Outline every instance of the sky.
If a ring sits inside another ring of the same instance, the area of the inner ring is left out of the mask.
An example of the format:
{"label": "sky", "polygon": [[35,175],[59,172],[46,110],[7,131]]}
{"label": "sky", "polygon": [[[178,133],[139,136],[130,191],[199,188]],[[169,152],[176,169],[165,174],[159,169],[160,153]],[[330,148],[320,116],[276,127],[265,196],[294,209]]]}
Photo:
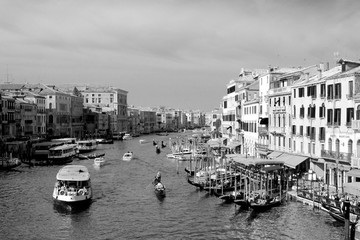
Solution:
{"label": "sky", "polygon": [[287,67],[308,66],[328,61],[332,67],[339,58],[354,60],[360,60],[360,1],[356,0],[250,0],[77,0],[0,0],[0,82],[57,84],[75,84],[81,86],[112,86],[128,91],[128,105],[153,107],[162,106],[192,110],[210,111],[219,106],[222,99],[226,94],[226,86],[232,79],[237,79],[241,69],[265,69],[270,66]]}

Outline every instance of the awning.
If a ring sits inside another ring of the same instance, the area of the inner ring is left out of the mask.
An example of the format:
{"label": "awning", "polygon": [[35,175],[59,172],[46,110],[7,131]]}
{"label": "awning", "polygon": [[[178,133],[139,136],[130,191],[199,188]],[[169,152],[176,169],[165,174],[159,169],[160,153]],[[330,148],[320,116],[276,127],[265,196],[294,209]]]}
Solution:
{"label": "awning", "polygon": [[262,155],[266,155],[266,156],[270,153],[268,152],[259,150],[255,150],[258,151],[256,152]]}
{"label": "awning", "polygon": [[308,159],[310,157],[305,156],[301,156],[288,154],[285,153],[282,155],[275,159],[277,160],[284,161],[284,165],[294,169],[300,164],[304,161]]}
{"label": "awning", "polygon": [[233,149],[241,145],[241,142],[237,141],[231,141],[230,143],[229,141],[227,147],[231,149]]}
{"label": "awning", "polygon": [[271,159],[276,158],[282,154],[283,154],[283,152],[275,151],[271,152],[268,156],[268,158],[273,158]]}
{"label": "awning", "polygon": [[352,169],[348,172],[345,174],[348,176],[356,177],[360,177],[360,169],[354,169],[356,168]]}
{"label": "awning", "polygon": [[259,123],[262,125],[264,125],[262,124],[268,125],[268,118],[261,118]]}

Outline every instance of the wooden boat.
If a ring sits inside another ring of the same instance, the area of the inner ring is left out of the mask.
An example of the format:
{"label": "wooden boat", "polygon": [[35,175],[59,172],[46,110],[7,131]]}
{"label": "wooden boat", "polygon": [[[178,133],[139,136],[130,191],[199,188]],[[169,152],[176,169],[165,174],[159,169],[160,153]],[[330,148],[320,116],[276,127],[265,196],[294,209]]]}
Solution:
{"label": "wooden boat", "polygon": [[166,193],[165,185],[161,183],[161,174],[159,171],[156,176],[155,177],[155,178],[152,183],[154,187],[155,195],[156,193],[157,197],[161,197],[161,198],[165,197]]}
{"label": "wooden boat", "polygon": [[57,173],[55,186],[53,192],[53,198],[55,202],[70,204],[72,205],[89,203],[92,198],[92,191],[90,178],[90,174],[85,166],[79,165],[67,165],[59,170],[59,172]]}
{"label": "wooden boat", "polygon": [[21,161],[17,158],[1,158],[0,161],[0,170],[9,170],[17,167],[21,165]]}
{"label": "wooden boat", "polygon": [[98,158],[105,156],[105,153],[95,153],[87,155],[88,160],[89,159],[93,159]]}
{"label": "wooden boat", "polygon": [[153,145],[156,146],[157,144],[157,143],[154,139],[153,141]]}
{"label": "wooden boat", "polygon": [[88,160],[90,158],[87,156],[82,154],[78,154],[77,157],[77,158],[81,160],[86,160],[84,159]]}
{"label": "wooden boat", "polygon": [[249,206],[255,211],[264,211],[272,208],[273,207],[280,206],[282,202],[286,195],[284,193],[284,196],[277,196],[272,198],[264,199],[259,199],[256,201],[250,201]]}
{"label": "wooden boat", "polygon": [[133,153],[131,152],[126,152],[123,156],[122,160],[125,161],[131,161],[133,158]]}

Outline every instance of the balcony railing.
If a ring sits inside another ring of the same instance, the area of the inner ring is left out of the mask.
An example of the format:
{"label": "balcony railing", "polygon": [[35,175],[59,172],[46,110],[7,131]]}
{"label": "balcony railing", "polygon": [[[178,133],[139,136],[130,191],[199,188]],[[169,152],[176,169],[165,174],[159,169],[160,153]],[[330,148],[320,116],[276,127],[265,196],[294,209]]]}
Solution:
{"label": "balcony railing", "polygon": [[354,153],[348,153],[333,151],[326,150],[322,150],[321,153],[321,157],[325,157],[330,158],[337,160],[347,161],[347,162],[351,163],[351,158],[353,154]]}

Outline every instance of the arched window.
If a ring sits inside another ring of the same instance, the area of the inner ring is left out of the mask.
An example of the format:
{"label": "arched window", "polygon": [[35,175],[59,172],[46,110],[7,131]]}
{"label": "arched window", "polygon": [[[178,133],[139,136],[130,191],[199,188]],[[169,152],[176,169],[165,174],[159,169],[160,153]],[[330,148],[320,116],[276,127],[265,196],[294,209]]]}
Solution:
{"label": "arched window", "polygon": [[340,152],[340,143],[339,139],[336,139],[336,153],[339,154]]}
{"label": "arched window", "polygon": [[349,140],[348,145],[348,158],[346,159],[350,160],[353,153],[353,141],[351,140]]}
{"label": "arched window", "polygon": [[356,115],[356,120],[360,120],[360,105],[357,106]]}
{"label": "arched window", "polygon": [[357,143],[357,157],[360,157],[360,140],[358,140]]}
{"label": "arched window", "polygon": [[328,143],[328,151],[330,151],[331,153],[332,149],[332,140],[333,139],[329,138]]}
{"label": "arched window", "polygon": [[293,117],[296,118],[296,106],[294,104],[293,111]]}

